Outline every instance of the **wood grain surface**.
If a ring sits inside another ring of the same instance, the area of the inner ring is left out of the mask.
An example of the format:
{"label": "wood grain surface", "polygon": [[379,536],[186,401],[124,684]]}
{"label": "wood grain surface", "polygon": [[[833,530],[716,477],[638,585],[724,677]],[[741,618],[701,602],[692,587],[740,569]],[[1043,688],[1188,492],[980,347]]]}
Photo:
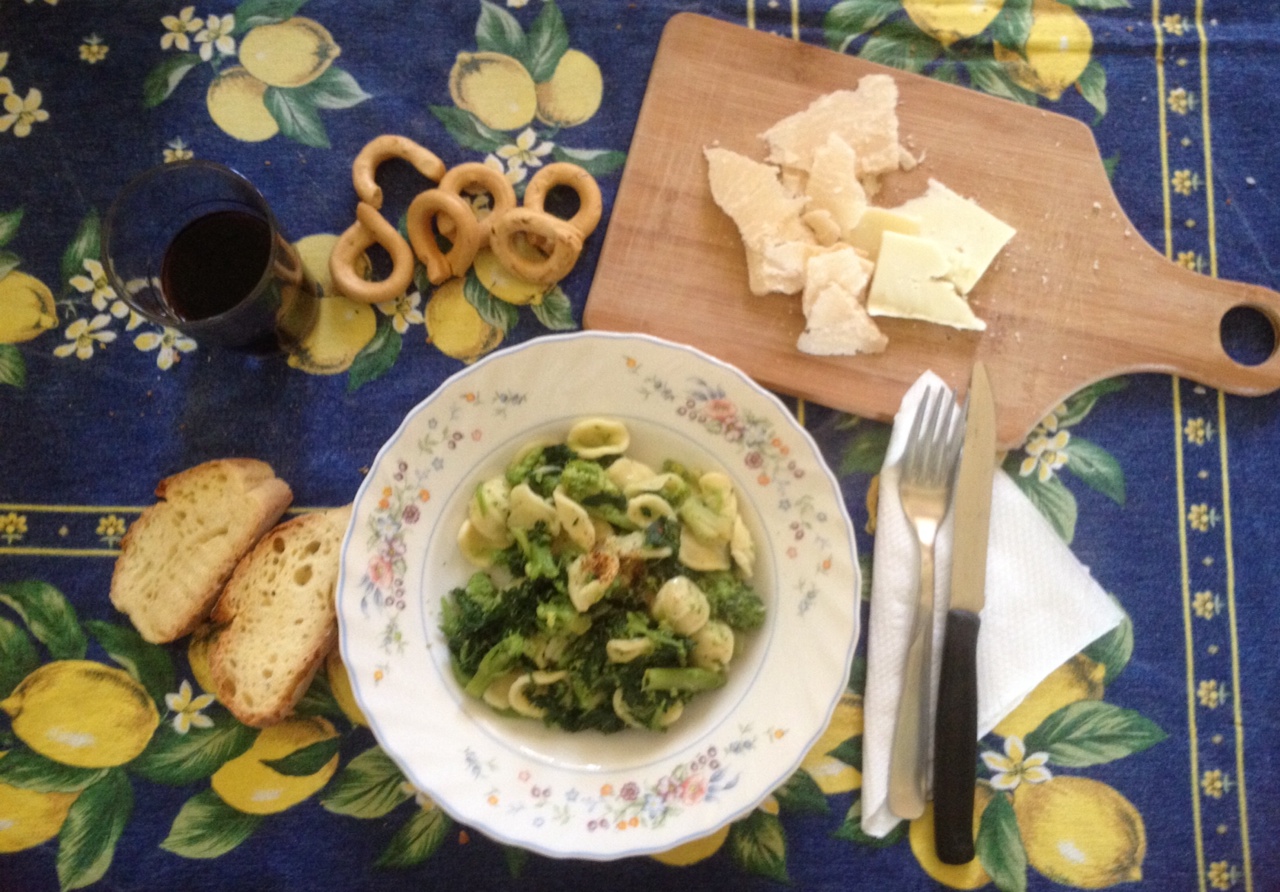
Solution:
{"label": "wood grain surface", "polygon": [[[702,16],[682,12],[670,20],[662,36],[584,314],[587,328],[644,332],[697,347],[740,368],[771,389],[872,418],[891,420],[906,390],[923,371],[930,368],[963,394],[974,360],[984,360],[992,378],[1001,447],[1015,447],[1045,414],[1077,389],[1103,378],[1134,372],[1174,373],[1236,394],[1257,395],[1280,388],[1280,354],[1248,367],[1231,360],[1222,347],[1219,323],[1234,306],[1256,307],[1277,328],[1280,296],[1267,288],[1206,277],[1177,265],[1142,240],[1115,199],[1089,127],[1073,119]],[[702,148],[717,144],[763,160],[766,149],[758,134],[826,92],[855,87],[861,75],[888,72],[899,84],[900,139],[922,161],[914,171],[889,175],[873,203],[889,207],[923,192],[931,176],[981,205],[1019,230],[969,297],[988,330],[969,333],[911,320],[878,319],[890,342],[886,352],[875,356],[817,357],[799,353],[794,345],[804,323],[798,296],[753,296],[748,289],[744,252],[736,227],[711,199]]]}

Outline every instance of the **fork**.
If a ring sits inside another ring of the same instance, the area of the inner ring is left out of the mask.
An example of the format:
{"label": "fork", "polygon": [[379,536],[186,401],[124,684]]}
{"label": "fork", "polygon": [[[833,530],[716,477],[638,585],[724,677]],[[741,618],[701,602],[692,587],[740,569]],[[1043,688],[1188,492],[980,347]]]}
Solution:
{"label": "fork", "polygon": [[950,504],[955,463],[963,440],[963,417],[957,417],[955,398],[944,388],[928,387],[915,412],[900,465],[898,489],[903,510],[917,537],[920,573],[916,610],[905,667],[903,692],[896,719],[891,759],[888,798],[890,810],[901,819],[913,819],[923,814],[926,798],[926,769],[931,732],[930,690],[933,642],[934,548],[937,532]]}

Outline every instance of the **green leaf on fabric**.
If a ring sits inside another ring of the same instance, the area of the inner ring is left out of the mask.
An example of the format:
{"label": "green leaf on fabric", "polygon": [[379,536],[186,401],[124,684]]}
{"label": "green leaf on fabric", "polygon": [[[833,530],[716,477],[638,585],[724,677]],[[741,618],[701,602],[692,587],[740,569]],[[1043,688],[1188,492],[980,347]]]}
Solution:
{"label": "green leaf on fabric", "polygon": [[535,82],[541,83],[551,78],[561,58],[569,47],[570,41],[564,18],[554,0],[547,0],[534,20],[526,36],[526,65]]}
{"label": "green leaf on fabric", "polygon": [[[20,225],[25,210],[20,208],[9,212],[0,213],[0,247],[7,245],[15,235]],[[0,277],[4,276],[0,272]]]}
{"label": "green leaf on fabric", "polygon": [[214,723],[210,728],[192,727],[182,734],[168,722],[161,724],[144,751],[128,765],[130,771],[152,782],[174,786],[183,786],[209,777],[227,762],[249,750],[260,732],[238,722],[225,708],[215,704],[203,711]]}
{"label": "green leaf on fabric", "polygon": [[504,134],[485,125],[469,112],[452,106],[431,105],[428,110],[443,124],[450,135],[460,146],[480,152],[494,152],[509,141]]}
{"label": "green leaf on fabric", "polygon": [[1009,456],[1004,466],[1014,481],[1068,545],[1073,540],[1078,511],[1076,498],[1056,476],[1042,482],[1035,473],[1024,476],[1019,472],[1020,457],[1015,453]]}
{"label": "green leaf on fabric", "polygon": [[59,844],[56,860],[56,868],[61,888],[64,892],[92,885],[106,873],[113,859],[117,843],[132,813],[134,802],[133,790],[124,771],[110,770],[96,783],[84,790],[72,805],[59,834]]}
{"label": "green leaf on fabric", "polygon": [[15,253],[6,249],[0,249],[0,279],[2,279],[19,266],[21,262],[21,258]]}
{"label": "green leaf on fabric", "polygon": [[1068,457],[1066,468],[1087,485],[1121,505],[1125,503],[1126,491],[1124,474],[1120,465],[1109,452],[1093,443],[1078,436],[1072,436],[1063,451]]}
{"label": "green leaf on fabric", "polygon": [[518,312],[516,307],[494,297],[480,281],[473,267],[465,277],[463,288],[464,297],[476,310],[482,319],[505,333],[509,332],[518,322]]}
{"label": "green leaf on fabric", "polygon": [[1068,427],[1076,425],[1086,417],[1101,397],[1120,391],[1127,387],[1127,379],[1122,376],[1099,381],[1087,386],[1071,396],[1064,403],[1065,409],[1056,413],[1059,427]]}
{"label": "green leaf on fabric", "polygon": [[1004,65],[994,59],[973,59],[964,61],[963,66],[973,87],[989,94],[1035,107],[1039,102],[1038,95],[1014,82]]}
{"label": "green leaf on fabric", "polygon": [[1025,892],[1027,885],[1027,859],[1012,804],[1004,794],[997,791],[982,813],[975,845],[976,854],[984,869],[1001,892]]}
{"label": "green leaf on fabric", "polygon": [[891,432],[890,425],[874,425],[864,429],[852,439],[841,454],[838,472],[839,476],[845,476],[856,473],[874,474],[879,472],[884,463]]}
{"label": "green leaf on fabric", "polygon": [[1134,643],[1133,624],[1127,612],[1119,625],[1092,643],[1083,651],[1084,655],[1105,667],[1104,685],[1110,685],[1128,664],[1133,652]]}
{"label": "green leaf on fabric", "polygon": [[166,694],[176,690],[175,673],[171,658],[165,648],[146,642],[135,629],[96,620],[88,620],[83,625],[115,662],[119,664],[144,687],[158,704],[163,704]]}
{"label": "green leaf on fabric", "polygon": [[263,99],[266,107],[279,126],[281,134],[305,145],[317,148],[330,148],[327,132],[315,106],[309,100],[306,94],[297,89],[267,87]]}
{"label": "green leaf on fabric", "polygon": [[840,826],[832,833],[832,837],[875,849],[892,847],[906,835],[909,824],[905,820],[899,823],[883,837],[877,838],[867,834],[861,829],[862,801],[859,797],[849,808]]}
{"label": "green leaf on fabric", "polygon": [[1051,714],[1033,731],[1026,736],[1025,743],[1028,752],[1047,752],[1051,764],[1072,768],[1081,768],[1113,761],[1147,749],[1165,739],[1167,735],[1159,726],[1139,713],[1104,701],[1082,700],[1065,706]]}
{"label": "green leaf on fabric", "polygon": [[528,861],[529,855],[528,850],[516,846],[504,845],[502,847],[505,862],[508,868],[508,872],[512,879],[518,879]]}
{"label": "green leaf on fabric", "polygon": [[65,765],[47,758],[23,746],[12,748],[0,761],[0,783],[14,787],[43,793],[56,792],[79,792],[101,780],[111,769],[101,768],[83,768]]}
{"label": "green leaf on fabric", "polygon": [[294,16],[308,0],[244,0],[234,9],[235,23],[233,34],[240,35],[255,27],[282,22]]}
{"label": "green leaf on fabric", "polygon": [[63,252],[60,268],[62,282],[66,283],[72,277],[86,272],[84,262],[88,259],[98,260],[100,257],[101,223],[98,211],[91,209],[82,220],[72,241]]}
{"label": "green leaf on fabric", "polygon": [[418,809],[394,835],[375,863],[377,867],[392,868],[407,868],[421,863],[431,856],[440,846],[452,825],[451,819],[440,809],[434,805],[424,809]]}
{"label": "green leaf on fabric", "polygon": [[413,797],[413,793],[405,788],[405,777],[388,755],[377,745],[353,758],[337,775],[320,801],[322,806],[330,812],[363,819],[381,818],[399,805]]}
{"label": "green leaf on fabric", "polygon": [[779,882],[788,882],[785,833],[779,818],[758,809],[731,825],[727,841],[727,848],[736,864],[746,872],[763,876]]}
{"label": "green leaf on fabric", "polygon": [[299,749],[279,759],[263,761],[265,766],[283,775],[291,777],[306,777],[314,774],[322,769],[337,756],[341,743],[339,735],[320,740]]}
{"label": "green leaf on fabric", "polygon": [[859,57],[869,61],[917,73],[921,73],[928,64],[939,57],[940,45],[908,20],[887,22],[868,39],[858,53]]}
{"label": "green leaf on fabric", "polygon": [[1077,80],[1076,85],[1081,94],[1098,113],[1099,120],[1106,115],[1108,108],[1106,92],[1107,77],[1104,67],[1096,60],[1091,60]]}
{"label": "green leaf on fabric", "polygon": [[64,595],[52,585],[38,580],[0,584],[0,602],[14,609],[23,619],[31,633],[47,648],[55,660],[82,659],[87,651],[87,639],[80,626],[74,609]]}
{"label": "green leaf on fabric", "polygon": [[559,286],[553,286],[544,296],[541,302],[532,304],[531,308],[535,316],[544,327],[554,331],[562,331],[573,330],[578,327],[574,317],[571,303],[568,297]]}
{"label": "green leaf on fabric", "polygon": [[863,755],[863,737],[859,735],[846,739],[835,748],[827,754],[847,765],[861,770]]}
{"label": "green leaf on fabric", "polygon": [[356,356],[348,372],[347,391],[352,392],[364,385],[380,377],[392,368],[400,355],[403,344],[403,337],[393,326],[391,317],[379,312],[374,336]]}
{"label": "green leaf on fabric", "polygon": [[187,74],[202,62],[196,53],[181,53],[176,55],[168,56],[148,73],[144,81],[143,92],[143,105],[147,108],[154,108],[169,97]]}
{"label": "green leaf on fabric", "polygon": [[527,39],[522,26],[512,14],[489,0],[481,0],[481,10],[477,22],[475,35],[478,50],[485,52],[497,52],[513,57],[525,64],[527,49]]}
{"label": "green leaf on fabric", "polygon": [[25,387],[27,380],[27,375],[25,362],[18,348],[10,344],[0,344],[0,384],[12,386],[21,389]]}
{"label": "green leaf on fabric", "polygon": [[313,81],[295,89],[296,97],[316,108],[329,109],[343,109],[352,107],[372,98],[370,94],[364,91],[351,73],[332,65]]}
{"label": "green leaf on fabric", "polygon": [[[0,616],[0,699],[7,698],[22,679],[39,666],[40,660],[29,635],[19,626]],[[0,761],[0,770],[4,769],[1,759]]]}
{"label": "green leaf on fabric", "polygon": [[607,175],[622,167],[626,160],[625,152],[613,150],[600,150],[578,149],[557,145],[553,148],[552,155],[557,161],[565,161],[578,164],[594,177],[599,177]]}
{"label": "green leaf on fabric", "polygon": [[1008,49],[1015,50],[1025,57],[1025,45],[1031,30],[1032,20],[1031,8],[1033,0],[1005,0],[1003,7],[990,26],[993,41]]}
{"label": "green leaf on fabric", "polygon": [[870,603],[873,585],[873,562],[870,554],[860,553],[858,558],[861,576],[860,596],[860,600],[866,603]]}
{"label": "green leaf on fabric", "polygon": [[826,814],[831,810],[826,796],[811,775],[805,769],[797,769],[783,785],[775,790],[773,794],[778,801],[780,812],[788,814]]}
{"label": "green leaf on fabric", "polygon": [[872,30],[891,15],[902,9],[900,0],[843,0],[834,5],[824,16],[822,25],[824,39],[828,47],[838,52],[844,52],[855,39]]}
{"label": "green leaf on fabric", "polygon": [[936,80],[946,83],[958,85],[960,82],[959,69],[954,62],[947,60],[940,63],[928,72],[929,76]]}
{"label": "green leaf on fabric", "polygon": [[208,859],[220,857],[233,850],[247,839],[261,823],[263,816],[243,813],[224,803],[211,788],[186,800],[176,817],[167,836],[160,844],[161,849],[189,859]]}

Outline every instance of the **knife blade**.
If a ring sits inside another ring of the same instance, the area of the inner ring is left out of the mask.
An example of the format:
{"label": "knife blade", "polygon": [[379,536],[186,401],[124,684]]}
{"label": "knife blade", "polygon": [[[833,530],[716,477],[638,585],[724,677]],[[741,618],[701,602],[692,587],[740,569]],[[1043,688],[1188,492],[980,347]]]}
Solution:
{"label": "knife blade", "polygon": [[983,362],[975,362],[967,398],[967,425],[953,497],[955,514],[949,607],[946,621],[935,725],[934,776],[935,849],[942,863],[963,865],[974,858],[973,810],[977,752],[977,700],[976,651],[985,587],[993,478],[996,459],[995,408],[989,379]]}

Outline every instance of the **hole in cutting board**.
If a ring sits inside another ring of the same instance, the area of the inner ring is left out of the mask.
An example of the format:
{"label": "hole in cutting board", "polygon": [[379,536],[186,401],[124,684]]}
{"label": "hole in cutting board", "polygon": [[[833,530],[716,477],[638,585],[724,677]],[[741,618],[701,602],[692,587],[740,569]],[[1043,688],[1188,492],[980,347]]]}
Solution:
{"label": "hole in cutting board", "polygon": [[1221,319],[1219,335],[1223,349],[1231,359],[1242,365],[1249,366],[1259,365],[1271,358],[1277,347],[1277,323],[1264,311],[1254,306],[1242,305],[1228,310]]}

